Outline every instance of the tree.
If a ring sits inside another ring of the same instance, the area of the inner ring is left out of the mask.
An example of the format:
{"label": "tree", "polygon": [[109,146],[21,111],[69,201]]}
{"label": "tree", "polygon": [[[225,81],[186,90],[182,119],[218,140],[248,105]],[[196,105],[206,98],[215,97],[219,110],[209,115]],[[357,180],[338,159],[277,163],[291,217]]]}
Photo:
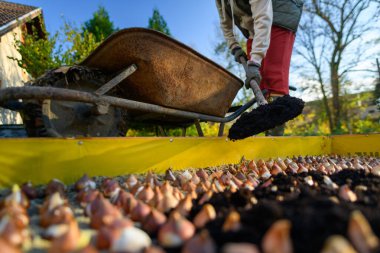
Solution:
{"label": "tree", "polygon": [[33,27],[31,35],[25,32],[23,34],[23,40],[18,40],[15,33],[15,42],[14,46],[21,56],[21,58],[8,57],[8,58],[17,62],[18,66],[24,69],[34,78],[38,77],[45,73],[46,70],[55,68],[61,65],[61,60],[59,56],[58,50],[55,50],[58,37],[58,34],[49,37],[49,33],[43,27],[45,36],[46,35],[47,39],[40,37],[37,30]]}
{"label": "tree", "polygon": [[78,28],[67,22],[65,22],[64,26],[52,36],[45,30],[46,38],[42,38],[38,36],[38,31],[33,30],[32,34],[23,33],[23,41],[16,39],[14,45],[16,49],[20,54],[21,58],[8,57],[12,60],[15,60],[21,68],[25,69],[33,78],[37,78],[49,70],[64,65],[72,65],[79,62],[89,55],[98,45],[99,43],[95,41],[94,35],[86,30],[83,32]]}
{"label": "tree", "polygon": [[33,78],[37,78],[43,74],[48,70],[56,68],[62,65],[72,65],[78,63],[88,56],[101,42],[104,38],[108,36],[116,30],[112,21],[110,21],[109,15],[105,8],[100,6],[98,10],[93,15],[92,19],[85,22],[83,26],[79,27],[65,20],[63,27],[53,35],[49,34],[42,26],[43,31],[46,36],[43,39],[35,28],[31,33],[23,32],[23,40],[15,40],[15,47],[20,54],[21,58],[8,57],[11,59],[17,61],[18,65],[26,70]]}
{"label": "tree", "polygon": [[167,35],[171,36],[171,34],[167,24],[165,20],[157,8],[154,8],[152,17],[149,19],[149,23],[148,28],[161,32]]}
{"label": "tree", "polygon": [[[316,0],[307,0],[305,4],[305,13],[299,30],[297,43],[295,47],[296,52],[304,59],[312,71],[312,75],[306,75],[313,81],[318,83],[320,92],[322,93],[324,106],[328,119],[331,132],[339,131],[342,125],[342,105],[341,96],[349,77],[348,73],[355,71],[364,71],[356,67],[368,56],[364,53],[368,46],[369,41],[365,40],[366,36],[374,27],[378,18],[378,12],[373,10],[372,6],[376,5],[378,9],[378,1],[370,0],[338,0],[334,1]],[[328,97],[331,92],[332,104],[328,104]],[[302,66],[302,72],[309,72],[306,66]]]}
{"label": "tree", "polygon": [[114,24],[110,19],[110,17],[107,11],[103,6],[99,6],[97,11],[93,13],[93,17],[89,20],[84,23],[83,29],[83,33],[87,32],[91,33],[95,36],[95,40],[96,42],[100,42],[106,38],[114,32],[118,30],[119,29],[115,28]]}
{"label": "tree", "polygon": [[378,76],[376,80],[374,94],[374,99],[376,103],[380,98],[380,64],[379,59],[376,59],[377,67]]}
{"label": "tree", "polygon": [[68,48],[63,52],[61,52],[62,63],[65,65],[71,65],[76,64],[80,62],[86,58],[102,41],[97,41],[96,37],[94,34],[82,27],[80,28],[76,27],[72,24],[65,22],[63,30],[64,38],[61,45],[68,45]]}

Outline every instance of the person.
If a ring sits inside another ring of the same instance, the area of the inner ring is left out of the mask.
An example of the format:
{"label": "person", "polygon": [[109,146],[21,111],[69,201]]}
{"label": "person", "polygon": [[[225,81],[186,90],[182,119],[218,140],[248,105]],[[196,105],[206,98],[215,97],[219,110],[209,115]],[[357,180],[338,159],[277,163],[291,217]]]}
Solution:
{"label": "person", "polygon": [[[241,63],[241,56],[247,60],[247,69],[245,85],[247,89],[251,80],[255,80],[259,84],[261,89],[268,91],[266,97],[269,103],[281,96],[289,94],[289,76],[290,62],[296,33],[301,17],[303,5],[303,0],[216,0],[216,5],[219,13],[221,28],[230,50],[237,62]],[[247,39],[247,53],[242,49],[235,35],[234,30],[235,24]],[[267,135],[283,135],[284,131],[284,125],[267,132]]]}

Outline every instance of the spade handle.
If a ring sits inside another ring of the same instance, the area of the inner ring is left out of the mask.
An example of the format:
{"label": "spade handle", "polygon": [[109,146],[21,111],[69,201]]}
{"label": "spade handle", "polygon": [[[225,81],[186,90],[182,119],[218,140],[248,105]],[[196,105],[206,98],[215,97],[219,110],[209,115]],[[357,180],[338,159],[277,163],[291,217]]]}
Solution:
{"label": "spade handle", "polygon": [[[268,104],[268,103],[264,97],[262,93],[260,87],[259,89],[259,85],[255,80],[251,80],[250,83],[250,87],[251,87],[259,105],[259,106],[263,105]],[[243,66],[246,73],[247,73],[248,69],[247,62],[245,58],[243,57],[240,58],[241,63]]]}

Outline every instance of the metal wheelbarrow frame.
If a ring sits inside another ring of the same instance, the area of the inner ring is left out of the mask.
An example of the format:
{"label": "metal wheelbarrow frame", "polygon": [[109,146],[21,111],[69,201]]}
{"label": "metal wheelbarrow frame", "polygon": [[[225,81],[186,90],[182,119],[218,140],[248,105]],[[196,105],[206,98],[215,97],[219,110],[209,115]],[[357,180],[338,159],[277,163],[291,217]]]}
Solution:
{"label": "metal wheelbarrow frame", "polygon": [[[7,88],[0,90],[0,103],[21,99],[25,101],[32,100],[71,101],[92,104],[91,115],[106,115],[111,107],[124,109],[132,113],[134,119],[144,122],[144,115],[163,118],[163,122],[174,120],[172,125],[196,124],[199,135],[204,136],[198,122],[205,121],[220,123],[219,137],[223,135],[224,124],[234,120],[255,103],[257,99],[253,99],[226,116],[232,102],[242,85],[242,81],[213,62],[199,54],[190,48],[160,33],[150,30],[137,28],[123,30],[113,35],[104,42],[85,60],[80,65],[101,70],[115,77],[99,87],[90,91],[48,86],[40,87],[36,86],[16,87]],[[118,86],[118,92],[115,96],[106,94]],[[144,51],[144,48],[152,48],[161,50],[158,55],[153,51]],[[164,64],[158,60],[162,55],[166,55]],[[109,47],[112,47],[111,53],[107,53]],[[55,133],[54,136],[60,136],[60,133]]]}

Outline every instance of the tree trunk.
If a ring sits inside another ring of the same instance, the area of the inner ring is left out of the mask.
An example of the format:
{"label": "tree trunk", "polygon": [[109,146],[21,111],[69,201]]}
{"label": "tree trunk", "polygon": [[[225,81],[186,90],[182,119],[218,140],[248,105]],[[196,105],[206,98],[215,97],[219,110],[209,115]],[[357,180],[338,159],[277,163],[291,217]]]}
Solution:
{"label": "tree trunk", "polygon": [[319,67],[315,67],[317,73],[321,91],[323,96],[323,103],[328,120],[330,133],[332,133],[334,129],[332,116],[331,111],[329,106],[327,97],[324,85],[321,71]]}
{"label": "tree trunk", "polygon": [[332,133],[334,129],[333,120],[330,108],[328,104],[328,100],[326,94],[323,84],[319,84],[321,85],[321,89],[323,96],[323,102],[326,113],[328,120],[330,133]]}
{"label": "tree trunk", "polygon": [[331,87],[332,91],[333,113],[333,117],[334,121],[333,128],[335,130],[339,130],[341,126],[341,112],[340,93],[339,76],[338,71],[339,67],[336,63],[331,63],[330,72],[331,70]]}

